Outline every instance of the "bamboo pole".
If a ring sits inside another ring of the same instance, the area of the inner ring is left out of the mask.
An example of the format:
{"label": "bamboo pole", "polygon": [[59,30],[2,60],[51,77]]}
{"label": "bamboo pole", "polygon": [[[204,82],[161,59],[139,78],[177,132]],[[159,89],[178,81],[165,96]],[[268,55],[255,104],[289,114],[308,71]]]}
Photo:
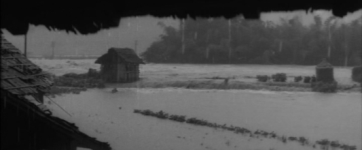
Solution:
{"label": "bamboo pole", "polygon": [[229,62],[230,64],[231,52],[231,22],[229,18],[228,23],[228,31],[229,29],[228,34],[228,40],[229,38],[228,42],[229,54]]}
{"label": "bamboo pole", "polygon": [[55,41],[52,41],[51,45],[52,49],[52,59],[56,58],[55,57],[55,53],[54,49],[55,45]]}
{"label": "bamboo pole", "polygon": [[27,31],[24,35],[24,54],[27,59]]}

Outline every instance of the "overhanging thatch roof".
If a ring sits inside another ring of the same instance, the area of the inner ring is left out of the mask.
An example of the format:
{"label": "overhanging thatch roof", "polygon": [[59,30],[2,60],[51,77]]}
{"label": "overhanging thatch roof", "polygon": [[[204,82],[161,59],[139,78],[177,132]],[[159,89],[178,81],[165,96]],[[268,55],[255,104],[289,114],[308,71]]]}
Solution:
{"label": "overhanging thatch roof", "polygon": [[48,74],[44,73],[41,68],[40,68],[27,59],[15,46],[10,43],[1,35],[1,89],[9,92],[16,95],[22,95],[35,94],[41,92],[47,92],[52,83],[48,77]]}
{"label": "overhanging thatch roof", "polygon": [[131,17],[141,15],[151,15],[159,17],[173,17],[186,18],[187,16],[194,17],[222,17],[220,16],[231,17],[243,14],[244,18],[257,19],[260,12],[303,10],[307,10],[311,9],[316,10],[320,9],[333,10],[334,15],[341,17],[348,13],[360,9],[361,4],[361,0],[355,0],[355,2],[346,3],[342,1],[340,3],[332,2],[329,3],[313,1],[312,3],[303,1],[293,1],[293,3],[286,1],[249,1],[241,2],[237,0],[231,0],[227,1],[223,0],[201,1],[174,1],[171,3],[166,3],[163,1],[126,1],[122,2],[118,1],[97,1],[97,3],[77,1],[60,1],[51,3],[47,1],[22,1],[20,5],[18,1],[10,0],[2,0],[1,19],[1,28],[6,29],[12,33],[17,35],[27,33],[29,24],[40,25],[45,25],[46,27],[75,32],[77,31],[81,34],[85,34],[96,33],[101,30],[119,26],[119,21],[121,17]]}
{"label": "overhanging thatch roof", "polygon": [[76,125],[65,120],[51,115],[47,114],[37,106],[39,103],[29,100],[22,96],[26,95],[35,94],[41,92],[47,92],[52,84],[48,77],[48,74],[44,73],[41,68],[34,64],[30,61],[23,55],[20,52],[15,46],[10,43],[1,35],[1,91],[2,99],[5,103],[4,96],[12,100],[5,102],[12,103],[19,106],[20,110],[25,107],[33,112],[38,116],[44,119],[40,119],[46,122],[42,123],[48,123],[52,126],[56,126],[65,129],[74,139],[82,141],[87,141],[98,147],[102,148],[102,150],[112,150],[108,143],[99,141],[95,138],[89,136],[81,132]]}
{"label": "overhanging thatch roof", "polygon": [[95,63],[100,64],[115,63],[114,55],[115,57],[115,55],[119,57],[120,57],[123,62],[128,63],[144,64],[144,61],[140,58],[138,56],[132,49],[128,48],[110,48],[107,53],[98,58],[95,62]]}
{"label": "overhanging thatch roof", "polygon": [[[25,98],[26,97],[16,97],[15,95],[9,94],[8,95],[9,91],[8,91],[1,89],[2,102],[0,103],[7,103],[8,106],[10,104],[17,105],[19,109],[25,109],[32,112],[33,118],[34,120],[39,121],[41,121],[37,123],[44,124],[54,127],[61,130],[63,134],[64,133],[71,137],[75,140],[79,142],[83,142],[94,145],[95,146],[99,148],[99,150],[110,150],[112,149],[109,144],[110,143],[104,142],[102,142],[93,137],[91,137],[80,131],[78,127],[73,123],[71,123],[61,118],[52,115],[48,113],[45,113],[45,111],[39,107],[39,103],[33,100]],[[3,100],[5,99],[4,96],[8,100]]]}

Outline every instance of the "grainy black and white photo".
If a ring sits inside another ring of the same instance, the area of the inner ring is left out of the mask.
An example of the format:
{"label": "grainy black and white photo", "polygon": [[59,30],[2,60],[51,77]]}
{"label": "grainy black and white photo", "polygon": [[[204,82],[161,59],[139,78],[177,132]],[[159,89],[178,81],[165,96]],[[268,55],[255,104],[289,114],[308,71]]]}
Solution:
{"label": "grainy black and white photo", "polygon": [[[362,24],[362,8],[348,12],[344,15],[336,15],[332,9],[311,9],[263,11],[259,12],[259,17],[252,19],[241,13],[232,17],[219,16],[211,14],[207,17],[203,16],[172,16],[173,11],[162,17],[155,15],[132,15],[119,17],[115,12],[107,11],[101,14],[74,13],[77,19],[62,19],[57,16],[50,20],[29,18],[21,23],[1,23],[1,150],[362,150]],[[21,22],[17,16],[7,12],[3,21]],[[97,16],[93,21],[89,21],[90,16]],[[65,10],[62,16],[69,14]]]}

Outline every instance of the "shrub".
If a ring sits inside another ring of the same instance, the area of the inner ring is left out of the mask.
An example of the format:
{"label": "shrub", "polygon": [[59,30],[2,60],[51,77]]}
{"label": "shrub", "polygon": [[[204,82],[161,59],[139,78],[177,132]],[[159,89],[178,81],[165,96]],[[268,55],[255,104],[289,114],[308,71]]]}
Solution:
{"label": "shrub", "polygon": [[82,74],[68,73],[62,76],[56,77],[54,80],[54,85],[57,86],[80,87],[93,88],[99,87],[97,88],[103,88],[105,87],[105,83],[99,78],[99,74],[96,70],[92,69],[90,69],[88,73],[84,74]]}
{"label": "shrub", "polygon": [[335,81],[333,82],[320,82],[312,83],[312,90],[316,92],[331,93],[332,93],[336,92],[337,86],[337,82]]}
{"label": "shrub", "polygon": [[284,73],[277,73],[273,75],[272,76],[273,81],[278,82],[285,82],[287,78],[286,74]]}
{"label": "shrub", "polygon": [[311,81],[311,77],[307,76],[305,76],[303,82],[306,83],[310,83]]}
{"label": "shrub", "polygon": [[269,78],[267,75],[257,75],[257,78],[259,82],[267,82]]}
{"label": "shrub", "polygon": [[312,76],[311,79],[311,83],[315,83],[317,80],[318,79],[314,76]]}
{"label": "shrub", "polygon": [[100,73],[95,69],[93,69],[89,68],[87,75],[87,77],[96,78],[96,79],[100,78]]}
{"label": "shrub", "polygon": [[294,78],[295,83],[296,82],[298,82],[302,81],[303,77],[302,79],[302,76],[298,76]]}
{"label": "shrub", "polygon": [[186,118],[185,120],[185,116],[172,115],[168,118],[171,120],[173,120],[179,122],[185,122]]}

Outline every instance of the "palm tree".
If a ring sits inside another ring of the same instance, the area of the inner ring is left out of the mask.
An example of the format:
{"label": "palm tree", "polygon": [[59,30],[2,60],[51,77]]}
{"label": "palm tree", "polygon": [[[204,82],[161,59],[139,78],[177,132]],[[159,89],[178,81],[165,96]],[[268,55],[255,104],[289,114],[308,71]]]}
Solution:
{"label": "palm tree", "polygon": [[331,43],[332,37],[331,30],[331,26],[333,26],[335,22],[336,17],[335,16],[331,16],[333,17],[329,17],[325,22],[326,27],[327,25],[328,37],[328,51],[327,56],[329,60],[331,56]]}

